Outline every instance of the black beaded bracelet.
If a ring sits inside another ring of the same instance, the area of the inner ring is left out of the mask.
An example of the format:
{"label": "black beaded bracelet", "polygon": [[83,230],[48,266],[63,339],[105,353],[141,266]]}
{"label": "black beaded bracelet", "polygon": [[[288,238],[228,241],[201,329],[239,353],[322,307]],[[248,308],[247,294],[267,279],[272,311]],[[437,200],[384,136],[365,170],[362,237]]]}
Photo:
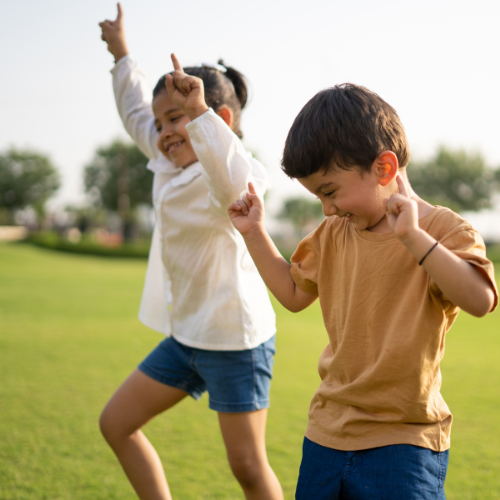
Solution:
{"label": "black beaded bracelet", "polygon": [[439,243],[439,241],[436,241],[433,245],[428,251],[422,258],[419,262],[418,264],[420,267],[426,258],[434,249]]}

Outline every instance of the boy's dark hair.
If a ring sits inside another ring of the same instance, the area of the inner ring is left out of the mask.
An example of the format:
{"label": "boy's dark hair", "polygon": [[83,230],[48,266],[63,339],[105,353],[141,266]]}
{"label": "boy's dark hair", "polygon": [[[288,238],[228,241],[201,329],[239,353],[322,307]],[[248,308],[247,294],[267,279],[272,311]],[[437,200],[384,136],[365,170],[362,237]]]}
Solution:
{"label": "boy's dark hair", "polygon": [[400,169],[408,164],[410,157],[409,147],[403,126],[395,110],[375,93],[361,86],[346,83],[320,91],[304,106],[296,118],[287,136],[281,165],[284,172],[291,178],[304,178],[318,171],[336,167],[348,170],[357,167],[364,171],[370,171],[373,162],[381,152],[388,150],[393,151],[398,157]]}
{"label": "boy's dark hair", "polygon": [[[183,69],[185,73],[202,79],[204,84],[205,98],[206,104],[216,112],[224,105],[230,108],[233,113],[233,132],[242,139],[243,135],[240,126],[241,111],[245,107],[248,97],[248,89],[245,77],[238,71],[231,67],[226,67],[222,59],[217,63],[225,68],[225,72],[219,70],[211,66],[187,67]],[[153,91],[153,99],[161,92],[165,90],[165,75],[160,78]]]}

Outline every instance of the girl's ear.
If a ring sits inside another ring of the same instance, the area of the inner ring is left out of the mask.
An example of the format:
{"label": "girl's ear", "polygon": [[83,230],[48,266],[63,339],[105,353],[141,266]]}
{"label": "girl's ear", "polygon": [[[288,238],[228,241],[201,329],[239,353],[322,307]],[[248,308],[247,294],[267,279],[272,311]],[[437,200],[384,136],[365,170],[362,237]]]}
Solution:
{"label": "girl's ear", "polygon": [[399,162],[397,156],[394,152],[390,151],[384,151],[378,155],[374,162],[373,166],[376,171],[378,179],[378,183],[383,186],[387,185],[397,176],[399,168]]}
{"label": "girl's ear", "polygon": [[217,112],[217,113],[232,130],[233,118],[233,113],[231,109],[226,106],[222,106]]}

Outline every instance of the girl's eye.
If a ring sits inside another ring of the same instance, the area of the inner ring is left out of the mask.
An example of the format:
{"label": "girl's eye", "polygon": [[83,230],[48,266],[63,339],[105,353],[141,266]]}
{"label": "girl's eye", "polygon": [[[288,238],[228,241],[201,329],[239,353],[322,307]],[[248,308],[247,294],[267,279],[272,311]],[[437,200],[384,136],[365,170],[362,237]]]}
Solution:
{"label": "girl's eye", "polygon": [[174,116],[172,117],[171,118],[171,122],[173,122],[178,120],[182,117],[180,116]]}
{"label": "girl's eye", "polygon": [[325,198],[326,197],[332,197],[335,193],[335,191],[330,191],[332,192],[324,193]]}

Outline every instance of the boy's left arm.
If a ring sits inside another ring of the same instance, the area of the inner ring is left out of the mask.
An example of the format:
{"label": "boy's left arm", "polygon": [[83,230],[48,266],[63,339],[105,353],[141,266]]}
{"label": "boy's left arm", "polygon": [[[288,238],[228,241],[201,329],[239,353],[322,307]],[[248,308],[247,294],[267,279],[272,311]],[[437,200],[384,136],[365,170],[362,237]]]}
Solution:
{"label": "boy's left arm", "polygon": [[448,300],[471,315],[479,317],[483,316],[492,310],[496,304],[496,293],[490,281],[481,270],[459,257],[439,243],[433,248],[437,241],[418,225],[418,210],[416,202],[410,198],[402,179],[398,176],[397,180],[399,187],[400,194],[394,194],[386,202],[387,216],[391,229],[419,262],[423,259],[422,266],[432,278]]}

